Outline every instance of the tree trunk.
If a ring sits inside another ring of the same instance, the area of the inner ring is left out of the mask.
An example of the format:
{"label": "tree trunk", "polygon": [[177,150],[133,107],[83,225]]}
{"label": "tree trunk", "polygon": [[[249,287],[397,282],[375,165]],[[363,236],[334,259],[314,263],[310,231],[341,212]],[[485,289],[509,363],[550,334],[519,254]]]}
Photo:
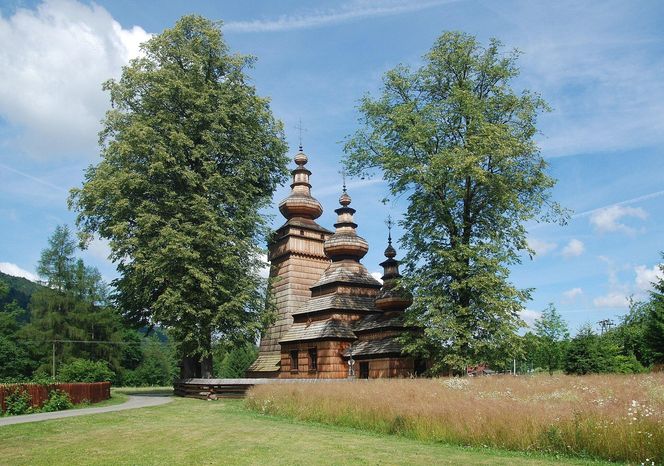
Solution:
{"label": "tree trunk", "polygon": [[201,370],[197,371],[198,365],[196,359],[190,356],[186,356],[182,358],[180,369],[180,377],[184,379],[191,378],[196,378],[200,375],[200,371]]}
{"label": "tree trunk", "polygon": [[213,378],[213,359],[211,355],[210,355],[200,360],[200,378]]}

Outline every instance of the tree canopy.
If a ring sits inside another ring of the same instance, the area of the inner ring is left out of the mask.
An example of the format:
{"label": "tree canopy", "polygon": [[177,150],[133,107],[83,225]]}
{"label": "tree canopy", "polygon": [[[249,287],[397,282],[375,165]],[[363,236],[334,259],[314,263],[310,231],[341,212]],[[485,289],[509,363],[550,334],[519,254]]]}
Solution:
{"label": "tree canopy", "polygon": [[537,116],[548,107],[538,94],[528,91],[517,93],[509,85],[518,74],[517,51],[506,52],[495,38],[485,48],[472,35],[446,31],[424,57],[424,64],[414,71],[402,65],[385,73],[381,96],[363,98],[360,105],[362,128],[346,141],[346,167],[352,175],[367,176],[377,172],[388,182],[392,196],[407,196],[407,210],[401,222],[406,232],[401,242],[407,249],[405,283],[413,292],[415,300],[410,310],[410,318],[424,327],[424,338],[408,345],[409,350],[434,356],[440,364],[461,368],[489,357],[493,349],[511,340],[520,323],[519,314],[529,296],[529,290],[519,290],[510,283],[508,266],[520,261],[520,251],[527,250],[525,221],[563,219],[567,213],[549,198],[555,181],[546,173],[547,166],[535,143]]}
{"label": "tree canopy", "polygon": [[114,283],[117,303],[135,323],[147,325],[161,324],[169,329],[178,342],[181,354],[205,362],[204,375],[210,375],[212,339],[216,336],[232,339],[253,339],[261,329],[264,315],[264,284],[259,276],[260,260],[259,241],[265,231],[265,221],[259,210],[268,204],[277,185],[284,181],[287,171],[286,147],[281,123],[273,118],[267,99],[258,96],[245,73],[253,58],[229,53],[218,24],[197,16],[184,16],[171,28],[142,44],[143,55],[124,68],[120,79],[107,81],[103,87],[110,92],[112,109],[107,112],[100,138],[102,161],[87,170],[82,188],[72,190],[70,204],[78,213],[77,222],[87,240],[94,234],[109,240],[112,260],[116,262],[120,276]]}

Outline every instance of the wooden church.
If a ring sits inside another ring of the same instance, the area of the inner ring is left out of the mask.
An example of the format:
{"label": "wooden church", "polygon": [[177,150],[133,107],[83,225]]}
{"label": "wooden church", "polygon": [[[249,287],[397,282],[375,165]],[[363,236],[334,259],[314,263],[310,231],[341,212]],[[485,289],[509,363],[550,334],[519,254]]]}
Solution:
{"label": "wooden church", "polygon": [[271,266],[272,292],[278,315],[274,324],[266,329],[261,340],[258,358],[248,370],[247,376],[253,378],[363,378],[410,377],[424,370],[423,364],[404,354],[397,338],[404,333],[419,331],[404,325],[403,312],[413,302],[410,296],[396,288],[395,281],[400,277],[390,236],[385,252],[386,260],[380,264],[384,268],[383,283],[376,281],[360,261],[368,251],[368,242],[356,233],[355,213],[345,186],[336,211],[338,217],[334,233],[316,223],[323,211],[321,204],[311,195],[310,172],[305,166],[308,160],[301,147],[294,159],[297,167],[292,171],[293,179],[291,194],[279,204],[279,210],[287,220],[275,233],[268,247]]}

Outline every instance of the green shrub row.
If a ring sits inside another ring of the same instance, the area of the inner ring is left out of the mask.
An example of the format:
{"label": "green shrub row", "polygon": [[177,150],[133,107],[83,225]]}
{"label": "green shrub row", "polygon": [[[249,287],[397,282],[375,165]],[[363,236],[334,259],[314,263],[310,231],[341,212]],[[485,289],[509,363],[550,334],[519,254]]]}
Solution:
{"label": "green shrub row", "polygon": [[6,410],[4,415],[16,415],[31,414],[41,412],[51,412],[69,409],[74,406],[69,395],[64,391],[57,389],[49,390],[49,396],[47,400],[40,409],[32,406],[32,400],[30,395],[27,391],[20,389],[16,389],[8,394],[5,399]]}

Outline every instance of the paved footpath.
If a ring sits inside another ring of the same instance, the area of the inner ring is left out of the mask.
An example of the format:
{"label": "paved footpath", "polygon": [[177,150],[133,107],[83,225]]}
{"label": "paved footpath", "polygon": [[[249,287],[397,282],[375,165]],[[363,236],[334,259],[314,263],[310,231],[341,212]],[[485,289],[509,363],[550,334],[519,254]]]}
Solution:
{"label": "paved footpath", "polygon": [[103,407],[74,409],[56,412],[42,413],[14,416],[0,417],[0,426],[41,421],[79,416],[103,413],[155,406],[166,404],[172,401],[172,397],[167,395],[146,394],[144,395],[129,395],[129,400],[121,404]]}

